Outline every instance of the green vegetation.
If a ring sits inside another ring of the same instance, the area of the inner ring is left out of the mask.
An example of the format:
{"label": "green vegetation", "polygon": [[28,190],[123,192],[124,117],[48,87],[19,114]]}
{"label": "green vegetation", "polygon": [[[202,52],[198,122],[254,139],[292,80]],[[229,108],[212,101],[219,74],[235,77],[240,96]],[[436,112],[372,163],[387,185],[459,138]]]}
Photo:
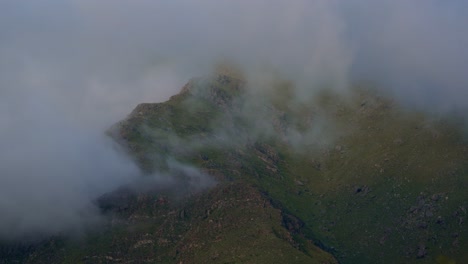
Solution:
{"label": "green vegetation", "polygon": [[220,263],[336,263],[335,257],[340,263],[460,263],[467,258],[468,241],[467,218],[468,148],[458,127],[449,121],[430,119],[423,114],[408,110],[363,88],[357,88],[345,98],[331,93],[317,94],[311,102],[294,102],[291,83],[283,82],[267,91],[249,91],[243,81],[224,75],[212,79],[193,79],[180,94],[165,103],[139,105],[128,118],[115,126],[113,135],[124,144],[147,174],[156,171],[171,172],[167,162],[172,159],[194,166],[218,180],[218,185],[207,192],[175,198],[161,191],[125,195],[116,193],[119,202],[104,206],[112,224],[102,231],[75,242],[54,239],[32,250],[26,258],[29,262],[103,263],[107,262]]}
{"label": "green vegetation", "polygon": [[337,263],[331,255],[316,247],[296,230],[285,228],[282,224],[284,218],[289,217],[273,206],[256,188],[244,183],[232,183],[221,185],[203,194],[195,196],[188,200],[175,202],[157,193],[135,194],[118,193],[117,195],[125,198],[126,206],[118,203],[107,209],[119,222],[108,228],[74,241],[58,239],[53,239],[39,246],[23,261],[27,263],[213,263],[287,263],[292,261],[296,263]]}
{"label": "green vegetation", "polygon": [[[202,137],[208,143],[196,149],[192,155],[180,156],[184,161],[215,171],[226,179],[247,181],[255,185],[281,208],[305,222],[304,232],[310,238],[332,253],[343,263],[407,262],[432,263],[441,255],[461,261],[467,257],[462,249],[467,245],[467,231],[465,221],[468,196],[464,190],[467,184],[467,147],[457,127],[447,121],[430,120],[422,114],[402,109],[392,102],[374,95],[372,91],[359,88],[347,99],[331,94],[320,94],[313,106],[289,103],[291,97],[282,101],[277,97],[272,97],[273,104],[268,106],[268,100],[258,99],[260,111],[254,112],[247,116],[239,109],[241,120],[231,119],[233,131],[225,133],[235,145],[224,144],[215,140],[223,124],[217,119],[192,116],[195,108],[182,108],[192,121],[212,130],[194,134],[189,129],[179,130],[178,136],[184,138]],[[282,136],[283,131],[292,127],[301,133],[310,129],[304,124],[307,117],[326,112],[336,128],[346,131],[337,134],[333,145],[312,145],[300,148],[291,145]],[[274,134],[260,134],[251,129],[258,129],[250,120],[267,119],[280,122]],[[211,111],[222,118],[229,116],[224,113],[237,110],[223,108],[232,97],[222,96],[222,104],[217,103],[218,97],[206,104],[214,105]],[[216,81],[206,87],[219,87],[223,94],[228,90],[239,91]],[[263,115],[262,107],[276,109],[273,115]],[[287,84],[280,84],[279,88],[288,90]],[[163,127],[171,127],[179,124],[167,123]]]}

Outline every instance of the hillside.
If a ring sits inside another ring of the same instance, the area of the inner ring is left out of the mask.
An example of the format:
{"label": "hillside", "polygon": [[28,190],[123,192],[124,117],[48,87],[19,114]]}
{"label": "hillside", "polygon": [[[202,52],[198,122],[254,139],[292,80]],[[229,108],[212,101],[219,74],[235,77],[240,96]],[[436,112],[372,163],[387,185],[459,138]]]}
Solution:
{"label": "hillside", "polygon": [[[302,220],[307,234],[344,263],[370,263],[386,260],[390,263],[411,261],[432,263],[438,259],[466,260],[467,231],[465,221],[468,194],[464,191],[467,185],[467,145],[455,124],[448,121],[430,119],[423,114],[399,108],[395,103],[377,96],[371,91],[358,86],[349,99],[330,94],[320,94],[311,105],[298,106],[287,102],[288,96],[283,96],[280,101],[265,97],[256,97],[253,111],[246,97],[242,97],[244,82],[219,75],[215,81],[194,81],[179,95],[164,104],[140,105],[131,117],[123,123],[120,131],[142,164],[155,164],[139,153],[156,152],[178,157],[182,160],[227,176],[227,180],[242,180],[252,183],[282,208]],[[330,126],[339,131],[330,142],[322,142],[322,135],[308,137],[310,128],[302,127],[307,122],[322,122],[324,113],[331,121]],[[171,129],[170,135],[178,135],[178,140],[153,140],[152,134],[160,128]],[[296,147],[288,132],[293,128],[301,134],[302,145]],[[149,126],[151,133],[129,132],[128,127],[141,128]],[[280,93],[288,88],[282,84],[276,88]],[[204,143],[183,149],[194,141]],[[198,85],[206,89],[200,93]],[[147,142],[156,142],[151,147]]]}
{"label": "hillside", "polygon": [[30,246],[2,246],[3,262],[52,263],[325,263],[459,263],[468,258],[467,200],[468,166],[468,146],[458,125],[450,120],[433,119],[422,113],[409,110],[363,86],[358,86],[345,96],[322,91],[309,99],[296,100],[291,83],[279,80],[267,90],[252,90],[241,78],[219,73],[213,77],[192,79],[179,93],[166,102],[141,104],[125,119],[111,128],[108,133],[129,151],[148,178],[157,173],[176,180],[166,188],[156,183],[140,188],[123,188],[98,199],[98,203],[109,220],[104,229],[77,240],[55,238]]}

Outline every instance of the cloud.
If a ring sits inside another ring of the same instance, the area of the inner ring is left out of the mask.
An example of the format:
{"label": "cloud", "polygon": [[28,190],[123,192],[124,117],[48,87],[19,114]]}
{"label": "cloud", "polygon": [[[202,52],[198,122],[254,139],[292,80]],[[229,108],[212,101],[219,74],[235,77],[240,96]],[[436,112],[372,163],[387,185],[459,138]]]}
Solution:
{"label": "cloud", "polygon": [[81,127],[79,123],[69,120],[56,110],[49,108],[49,104],[38,96],[34,100],[26,98],[15,102],[21,106],[6,112],[7,122],[2,122],[0,133],[0,182],[0,239],[13,239],[54,234],[71,231],[75,232],[82,231],[90,224],[99,221],[99,213],[92,201],[98,196],[132,180],[139,175],[139,171],[133,163],[120,152],[112,141],[100,133]]}
{"label": "cloud", "polygon": [[128,52],[137,48],[156,61],[172,61],[181,72],[196,74],[205,72],[218,58],[227,58],[235,61],[250,72],[264,65],[275,68],[298,83],[298,97],[309,95],[316,86],[328,85],[343,90],[350,84],[350,80],[369,79],[376,82],[408,104],[445,111],[453,107],[465,108],[468,82],[465,74],[468,68],[468,34],[464,28],[467,23],[468,5],[462,1],[452,1],[446,4],[436,0],[424,1],[387,1],[353,0],[311,1],[299,0],[292,2],[259,0],[253,1],[177,1],[165,2],[143,1],[84,1],[73,1],[78,12],[96,38]]}
{"label": "cloud", "polygon": [[348,4],[344,12],[347,16],[349,37],[356,47],[354,67],[355,74],[381,83],[401,100],[410,105],[416,105],[426,110],[449,111],[454,107],[466,109],[468,102],[462,98],[468,98],[468,79],[466,75],[468,68],[468,32],[463,28],[468,22],[468,4],[462,1],[443,2],[434,0],[428,1],[382,1],[378,3],[362,0],[355,0]]}

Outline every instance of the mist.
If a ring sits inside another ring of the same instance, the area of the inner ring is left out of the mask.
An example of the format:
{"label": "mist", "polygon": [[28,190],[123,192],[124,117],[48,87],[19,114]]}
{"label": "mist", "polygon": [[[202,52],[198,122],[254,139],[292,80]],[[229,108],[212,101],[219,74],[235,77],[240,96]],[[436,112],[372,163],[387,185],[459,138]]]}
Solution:
{"label": "mist", "polygon": [[464,114],[468,106],[468,4],[464,1],[421,1],[319,0],[315,1],[299,0],[289,2],[277,0],[229,1],[204,0],[196,1],[55,0],[23,1],[6,0],[0,4],[0,239],[13,239],[37,234],[46,235],[80,229],[99,220],[99,213],[91,201],[97,197],[139,177],[139,168],[103,133],[109,126],[125,117],[138,103],[164,101],[178,92],[191,77],[208,74],[219,61],[232,61],[246,73],[247,81],[259,87],[269,82],[264,77],[273,72],[295,82],[295,95],[298,100],[311,97],[323,86],[345,94],[355,81],[368,80],[377,83],[383,93],[393,96],[405,105],[430,112],[445,113],[458,111]]}

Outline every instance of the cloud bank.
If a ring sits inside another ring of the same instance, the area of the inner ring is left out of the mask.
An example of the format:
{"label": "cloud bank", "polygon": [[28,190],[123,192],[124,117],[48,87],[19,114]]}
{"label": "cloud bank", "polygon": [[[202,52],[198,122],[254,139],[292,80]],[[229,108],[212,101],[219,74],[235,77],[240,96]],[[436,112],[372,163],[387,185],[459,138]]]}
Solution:
{"label": "cloud bank", "polygon": [[130,112],[137,103],[163,101],[177,92],[189,78],[208,73],[216,62],[227,59],[239,65],[253,78],[265,67],[273,69],[285,77],[296,82],[298,98],[312,96],[317,87],[328,86],[344,92],[353,81],[364,79],[376,82],[383,90],[409,105],[432,111],[466,110],[468,102],[468,5],[466,1],[404,0],[383,1],[353,0],[282,1],[277,0],[233,1],[202,0],[184,1],[117,0],[19,1],[5,0],[0,3],[0,134],[0,239],[25,236],[31,234],[53,234],[95,221],[90,201],[99,195],[133,179],[139,174],[138,169],[102,135],[104,129]]}

